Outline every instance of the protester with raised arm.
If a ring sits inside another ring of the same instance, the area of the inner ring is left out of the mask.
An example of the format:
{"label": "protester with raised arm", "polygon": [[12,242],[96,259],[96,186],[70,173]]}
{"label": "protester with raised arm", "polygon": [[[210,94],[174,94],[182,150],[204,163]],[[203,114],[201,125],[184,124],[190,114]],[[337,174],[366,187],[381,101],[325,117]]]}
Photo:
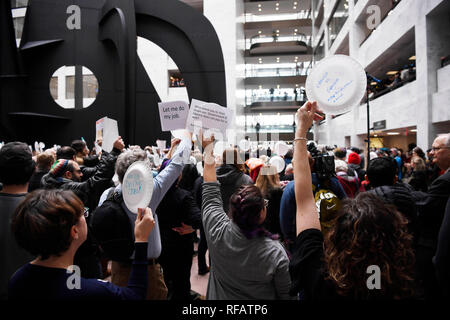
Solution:
{"label": "protester with raised arm", "polygon": [[413,274],[414,254],[412,247],[412,238],[407,229],[407,220],[393,207],[386,204],[380,199],[372,194],[362,193],[355,198],[345,200],[324,240],[321,230],[320,221],[311,188],[311,176],[306,145],[306,135],[314,120],[319,120],[316,102],[308,102],[297,111],[298,127],[295,138],[294,155],[294,171],[297,214],[296,218],[297,230],[297,237],[290,265],[290,272],[292,281],[291,294],[301,293],[305,300],[342,299],[399,299],[412,297],[414,288]]}
{"label": "protester with raised arm", "polygon": [[230,300],[253,299],[267,300],[278,299],[293,299],[288,293],[290,282],[288,269],[289,259],[279,240],[273,240],[273,236],[262,227],[266,214],[267,206],[260,190],[255,185],[246,185],[239,188],[230,198],[228,216],[223,208],[220,184],[217,179],[214,161],[212,139],[203,139],[202,144],[205,149],[204,181],[202,195],[202,219],[211,259],[211,267],[207,295],[207,299],[214,300]]}

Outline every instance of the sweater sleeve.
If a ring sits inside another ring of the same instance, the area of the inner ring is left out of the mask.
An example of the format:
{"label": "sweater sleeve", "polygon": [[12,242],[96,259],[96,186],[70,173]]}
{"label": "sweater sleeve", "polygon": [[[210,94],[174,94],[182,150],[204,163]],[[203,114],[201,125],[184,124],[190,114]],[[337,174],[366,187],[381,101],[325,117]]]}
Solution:
{"label": "sweater sleeve", "polygon": [[223,209],[222,200],[219,182],[209,182],[203,183],[202,198],[202,220],[205,233],[206,237],[212,241],[213,241],[219,237],[224,226],[230,222],[230,220]]}

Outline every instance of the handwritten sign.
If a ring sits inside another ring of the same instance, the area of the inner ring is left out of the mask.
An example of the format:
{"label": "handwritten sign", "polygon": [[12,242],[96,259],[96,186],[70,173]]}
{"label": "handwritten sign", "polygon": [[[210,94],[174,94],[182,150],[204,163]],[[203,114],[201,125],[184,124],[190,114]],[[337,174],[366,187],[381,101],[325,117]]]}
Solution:
{"label": "handwritten sign", "polygon": [[201,128],[204,132],[208,131],[217,132],[221,132],[225,137],[226,133],[226,130],[230,124],[232,115],[230,109],[221,106],[217,104],[204,102],[199,100],[192,99],[191,106],[189,112],[186,129],[187,128],[191,133]]}
{"label": "handwritten sign", "polygon": [[317,101],[320,108],[325,112],[335,113],[348,111],[355,105],[359,103],[364,95],[366,87],[366,75],[364,70],[360,64],[355,60],[345,55],[335,55],[322,60],[318,63],[309,74],[305,84],[308,99],[312,101]]}
{"label": "handwritten sign", "polygon": [[150,202],[153,190],[153,176],[149,164],[144,161],[137,161],[130,166],[124,176],[122,184],[122,192],[124,201],[128,209],[133,213],[137,213],[138,208],[144,208],[148,206]]}
{"label": "handwritten sign", "polygon": [[123,189],[125,193],[131,196],[135,196],[139,194],[142,190],[142,185],[143,181],[142,179],[142,175],[141,175],[137,173],[132,173],[127,176],[127,180],[124,183]]}
{"label": "handwritten sign", "polygon": [[186,102],[180,101],[174,101],[172,102],[158,103],[161,125],[162,131],[167,131],[179,129],[185,129],[189,110],[189,106]]}
{"label": "handwritten sign", "polygon": [[328,103],[335,104],[347,96],[347,97],[354,93],[353,87],[351,86],[354,81],[353,79],[342,79],[342,75],[325,71],[319,78],[315,86],[316,91],[324,97]]}

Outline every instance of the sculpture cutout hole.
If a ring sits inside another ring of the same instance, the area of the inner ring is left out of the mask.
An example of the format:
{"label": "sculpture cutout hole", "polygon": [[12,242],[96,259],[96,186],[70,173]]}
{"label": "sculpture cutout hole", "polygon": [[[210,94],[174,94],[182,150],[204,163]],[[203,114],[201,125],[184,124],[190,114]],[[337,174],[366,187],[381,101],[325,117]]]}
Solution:
{"label": "sculpture cutout hole", "polygon": [[89,107],[95,100],[99,91],[99,87],[97,79],[91,70],[83,66],[77,66],[63,66],[56,70],[50,79],[49,86],[50,93],[54,101],[60,106],[66,109],[81,109]]}

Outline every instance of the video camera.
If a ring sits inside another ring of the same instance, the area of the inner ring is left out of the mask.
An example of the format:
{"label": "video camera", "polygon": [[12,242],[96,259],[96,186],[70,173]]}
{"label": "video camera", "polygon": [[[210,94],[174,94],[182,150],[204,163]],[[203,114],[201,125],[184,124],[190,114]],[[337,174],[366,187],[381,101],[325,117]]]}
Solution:
{"label": "video camera", "polygon": [[307,144],[307,149],[310,153],[314,161],[313,170],[316,173],[319,180],[327,180],[334,176],[335,176],[335,169],[334,156],[330,155],[327,153],[323,153],[318,150],[316,144],[312,141]]}

